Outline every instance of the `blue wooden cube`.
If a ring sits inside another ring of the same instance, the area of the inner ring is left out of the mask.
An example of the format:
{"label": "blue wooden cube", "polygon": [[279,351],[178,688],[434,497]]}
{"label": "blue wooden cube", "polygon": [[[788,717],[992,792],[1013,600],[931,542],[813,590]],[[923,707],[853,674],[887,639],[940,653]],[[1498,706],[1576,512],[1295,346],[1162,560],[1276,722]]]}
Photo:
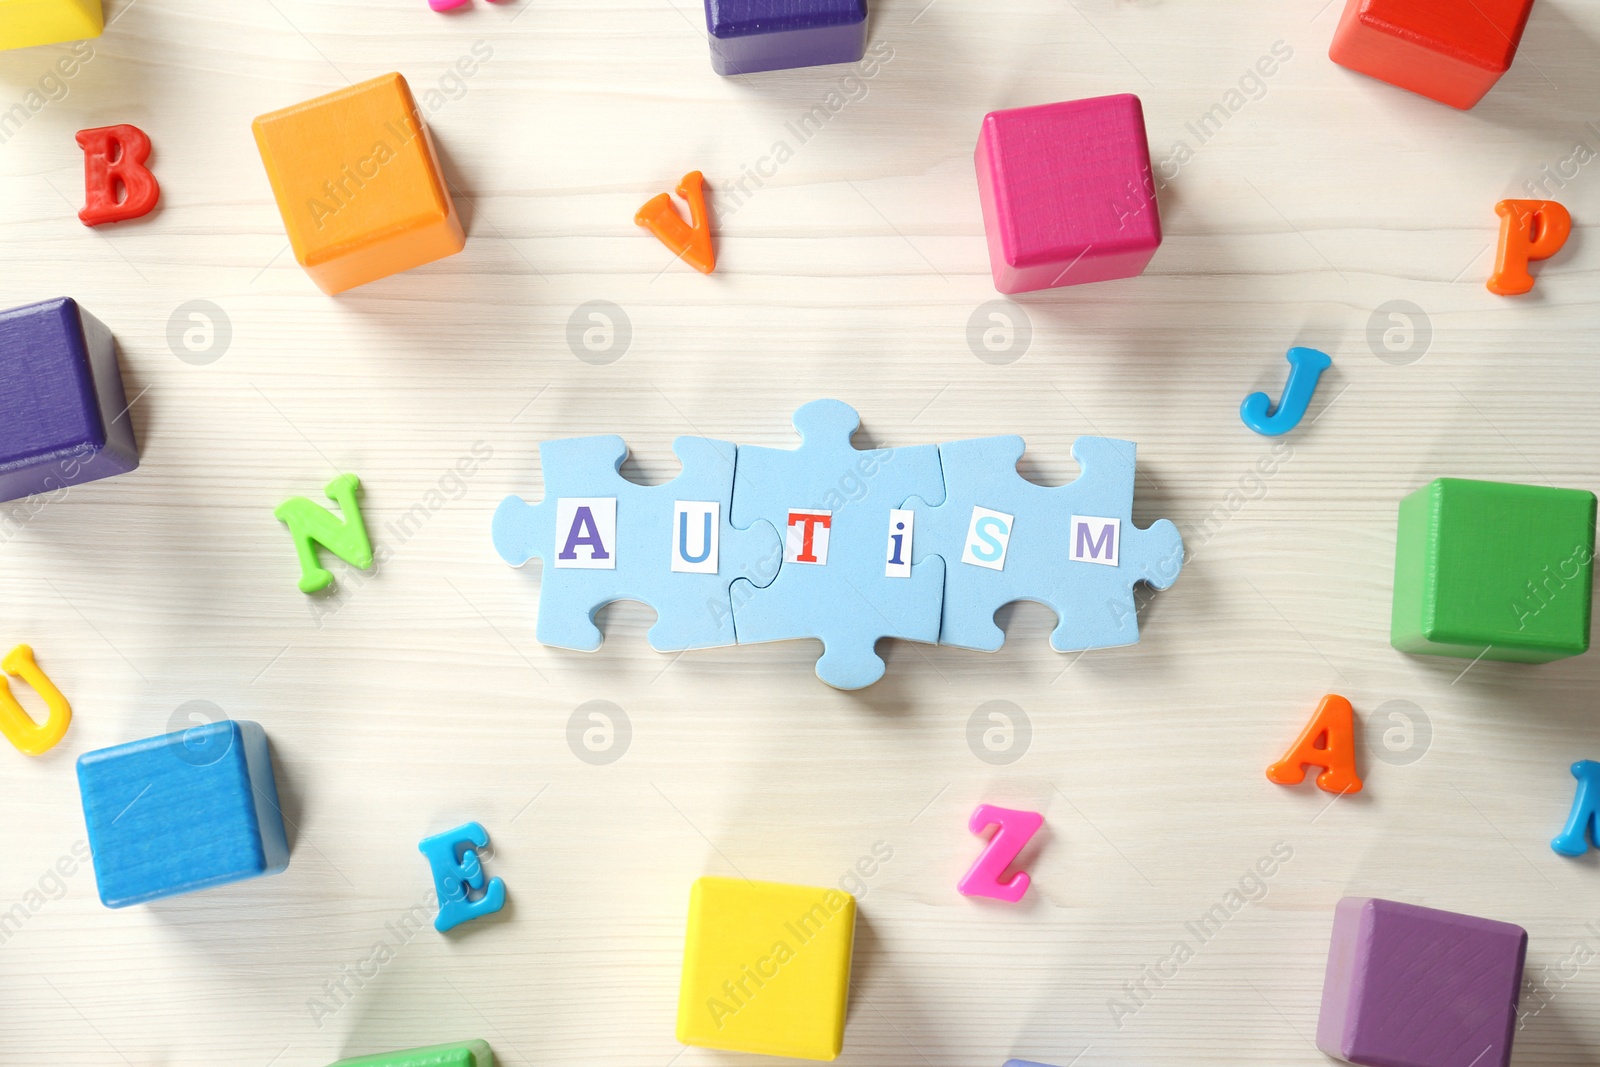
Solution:
{"label": "blue wooden cube", "polygon": [[867,0],[705,0],[713,69],[724,76],[857,61],[863,58],[867,37]]}
{"label": "blue wooden cube", "polygon": [[139,458],[112,335],[107,328],[70,298],[60,298],[0,312],[0,500],[10,500],[128,472],[138,467]]}
{"label": "blue wooden cube", "polygon": [[77,761],[78,777],[99,894],[104,905],[115,908],[284,871],[289,853],[265,731],[255,722],[224,720],[178,732],[86,753]]}

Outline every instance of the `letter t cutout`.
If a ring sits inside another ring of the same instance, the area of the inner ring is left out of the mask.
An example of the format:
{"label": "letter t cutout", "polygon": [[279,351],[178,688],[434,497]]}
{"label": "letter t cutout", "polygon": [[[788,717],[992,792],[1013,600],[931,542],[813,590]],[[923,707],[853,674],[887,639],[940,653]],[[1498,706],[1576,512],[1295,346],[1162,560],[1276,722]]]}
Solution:
{"label": "letter t cutout", "polygon": [[426,838],[419,843],[419,850],[427,859],[432,869],[439,910],[434,923],[436,930],[442,933],[460,924],[501,910],[506,902],[506,891],[502,878],[487,879],[476,850],[488,847],[489,838],[485,829],[478,822],[470,822],[447,832]]}
{"label": "letter t cutout", "polygon": [[[134,125],[122,124],[80,131],[75,138],[85,154],[86,205],[79,213],[79,220],[90,227],[142,217],[154,208],[159,198],[159,185],[151,171],[145,165],[153,147],[148,136]],[[122,201],[118,202],[118,186],[126,193]]]}
{"label": "letter t cutout", "polygon": [[1019,872],[1003,883],[1000,878],[1043,825],[1043,816],[1039,813],[1007,809],[983,803],[975,811],[968,823],[971,833],[981,835],[991,826],[998,826],[997,832],[969,871],[958,883],[958,891],[964,896],[983,896],[1011,903],[1020,902],[1032,881],[1027,873]]}

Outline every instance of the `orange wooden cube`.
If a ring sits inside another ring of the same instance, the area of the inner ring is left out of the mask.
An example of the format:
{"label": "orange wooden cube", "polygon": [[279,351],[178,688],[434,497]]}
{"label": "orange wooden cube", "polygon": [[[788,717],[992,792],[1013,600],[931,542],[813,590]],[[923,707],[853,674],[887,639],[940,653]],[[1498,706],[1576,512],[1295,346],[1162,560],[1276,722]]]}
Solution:
{"label": "orange wooden cube", "polygon": [[254,119],[253,132],[296,258],[323,292],[334,294],[457,253],[466,241],[433,145],[404,77],[390,73]]}

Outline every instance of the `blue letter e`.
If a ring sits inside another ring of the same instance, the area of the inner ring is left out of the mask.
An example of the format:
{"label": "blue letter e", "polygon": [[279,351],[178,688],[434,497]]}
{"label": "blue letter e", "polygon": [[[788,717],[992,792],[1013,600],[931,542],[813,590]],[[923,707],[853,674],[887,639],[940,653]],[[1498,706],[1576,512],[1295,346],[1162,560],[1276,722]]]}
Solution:
{"label": "blue letter e", "polygon": [[419,843],[419,849],[428,860],[432,869],[439,909],[434,925],[442,933],[462,923],[501,910],[506,902],[505,885],[499,877],[487,880],[476,850],[488,847],[489,839],[484,828],[478,822],[471,822],[444,833],[426,838]]}

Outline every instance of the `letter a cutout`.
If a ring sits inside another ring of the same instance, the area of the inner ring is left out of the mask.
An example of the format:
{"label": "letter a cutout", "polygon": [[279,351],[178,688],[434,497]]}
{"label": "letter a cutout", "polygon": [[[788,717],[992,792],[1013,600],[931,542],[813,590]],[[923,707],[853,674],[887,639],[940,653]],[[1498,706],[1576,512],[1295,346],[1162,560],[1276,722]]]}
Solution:
{"label": "letter a cutout", "polygon": [[298,584],[301,591],[309,594],[322,590],[333,582],[333,575],[320,565],[317,550],[319,544],[351,565],[365,571],[373,566],[373,552],[356,496],[360,486],[359,478],[352,474],[344,474],[331,481],[324,490],[328,498],[338,503],[345,517],[342,522],[326,508],[304,497],[294,497],[280,505],[273,515],[287,525],[294,540],[302,572]]}
{"label": "letter a cutout", "polygon": [[51,749],[62,739],[71,721],[71,707],[61,692],[37,666],[30,646],[22,644],[11,650],[0,662],[0,667],[6,675],[23,680],[44,700],[48,710],[47,718],[42,724],[34,722],[12,694],[5,678],[0,675],[0,730],[13,745],[25,754],[37,756]]}
{"label": "letter a cutout", "polygon": [[1356,770],[1353,708],[1345,697],[1330,694],[1325,696],[1305,729],[1285,756],[1265,770],[1268,779],[1276,784],[1294,785],[1304,781],[1306,766],[1323,768],[1315,783],[1323,791],[1339,794],[1359,792],[1364,786]]}
{"label": "letter a cutout", "polygon": [[1571,813],[1565,827],[1559,836],[1552,841],[1551,846],[1554,851],[1564,856],[1579,857],[1587,852],[1592,842],[1600,847],[1600,828],[1597,824],[1597,815],[1600,811],[1600,762],[1583,760],[1572,764],[1571,773],[1579,781]]}
{"label": "letter a cutout", "polygon": [[676,190],[678,196],[686,201],[692,222],[686,224],[674,206],[669,195],[662,193],[648,201],[636,214],[635,223],[646,228],[677,256],[701,273],[710,274],[716,268],[710,222],[706,208],[703,176],[698,170],[684,176]]}
{"label": "letter a cutout", "polygon": [[1031,882],[1030,875],[1020,871],[1007,881],[1000,880],[1005,871],[1032,839],[1043,824],[1043,816],[1039,813],[1007,809],[983,803],[975,811],[968,823],[971,833],[982,835],[990,826],[998,826],[998,830],[972,867],[958,883],[958,892],[966,896],[982,896],[1013,903],[1020,902]]}
{"label": "letter a cutout", "polygon": [[[145,165],[153,147],[148,136],[135,126],[123,124],[80,131],[75,138],[85,154],[86,205],[79,213],[79,220],[90,227],[142,217],[154,208],[159,198],[159,185],[151,171]],[[119,185],[125,195],[119,204],[118,195]]]}

